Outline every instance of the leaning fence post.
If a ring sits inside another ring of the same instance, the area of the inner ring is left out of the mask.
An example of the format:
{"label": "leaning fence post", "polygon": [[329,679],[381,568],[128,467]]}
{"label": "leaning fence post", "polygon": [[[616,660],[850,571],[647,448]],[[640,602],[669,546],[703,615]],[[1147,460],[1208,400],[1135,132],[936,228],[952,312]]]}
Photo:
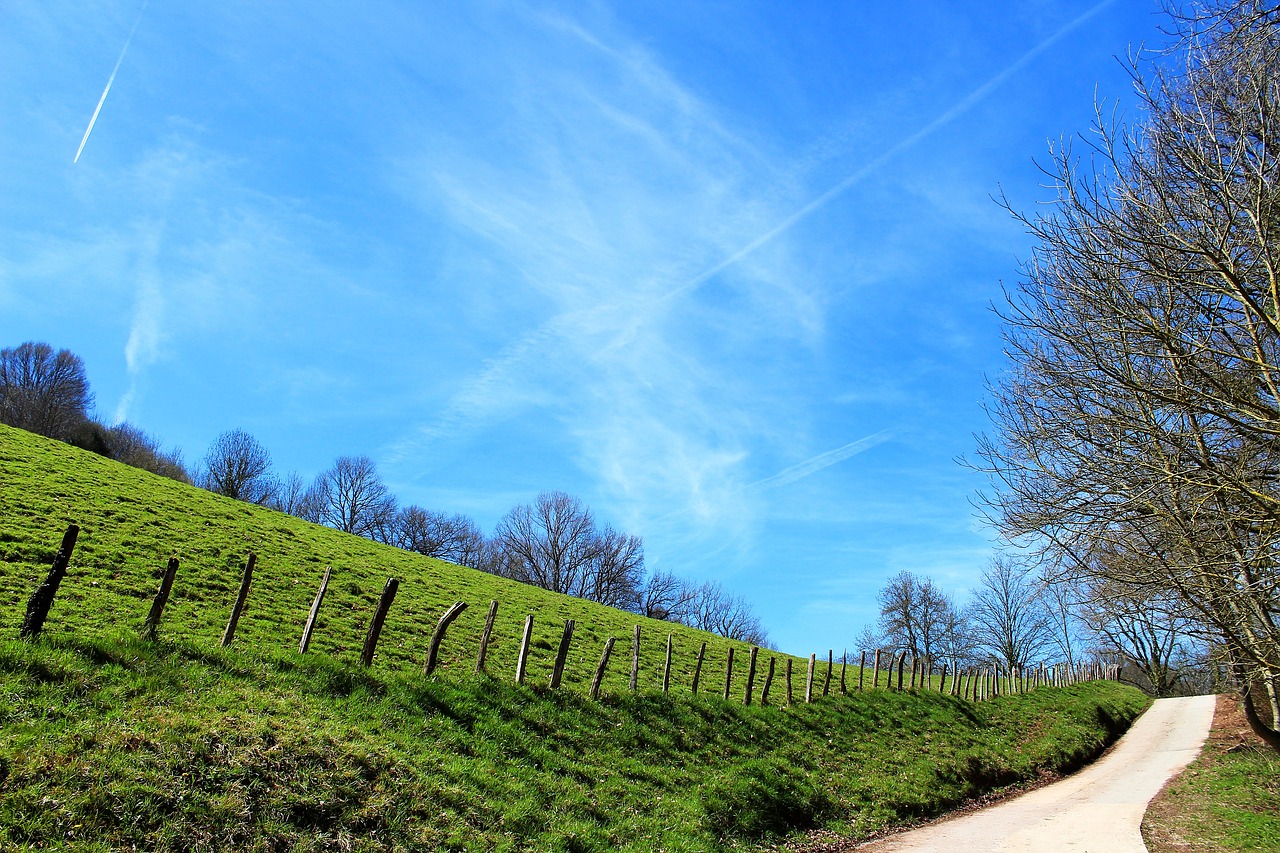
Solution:
{"label": "leaning fence post", "polygon": [[398,589],[398,578],[389,577],[380,598],[373,618],[370,624],[362,652],[361,661],[362,666],[369,667],[372,663],[377,643],[386,617]]}
{"label": "leaning fence post", "polygon": [[793,703],[792,676],[792,658],[787,657],[785,663],[786,706],[790,707]]}
{"label": "leaning fence post", "polygon": [[525,625],[518,657],[516,675],[516,684],[523,684],[525,678],[527,657],[528,657],[530,642],[534,619],[533,615],[529,614],[526,619]]}
{"label": "leaning fence post", "polygon": [[697,696],[699,685],[700,675],[707,646],[707,642],[703,641],[700,647],[697,655],[692,685],[692,694]]}
{"label": "leaning fence post", "polygon": [[828,660],[828,666],[824,677],[822,694],[824,698],[828,696],[832,674],[833,664],[833,649],[829,649]]}
{"label": "leaning fence post", "polygon": [[565,620],[562,636],[555,660],[549,686],[554,689],[560,686],[566,659],[568,653],[575,624],[574,620]]}
{"label": "leaning fence post", "polygon": [[673,635],[669,633],[666,645],[662,684],[662,693],[666,695],[669,691],[672,656]]}
{"label": "leaning fence post", "polygon": [[615,641],[614,637],[609,637],[604,647],[600,661],[597,667],[590,686],[589,694],[591,699],[598,699],[600,688]]}
{"label": "leaning fence post", "polygon": [[813,696],[814,673],[816,664],[816,654],[811,653],[809,658],[806,682],[805,699],[805,703],[811,703]]}
{"label": "leaning fence post", "polygon": [[491,600],[480,642],[475,669],[475,673],[479,674],[484,671],[488,647],[498,608],[498,600]]}
{"label": "leaning fence post", "polygon": [[157,635],[158,626],[169,597],[178,566],[178,560],[175,556],[169,559],[158,591],[155,597],[143,627],[142,634],[146,639],[155,640]]}
{"label": "leaning fence post", "polygon": [[221,641],[222,648],[228,646],[232,641],[250,589],[253,571],[256,561],[256,553],[250,552],[248,557],[235,603]]}
{"label": "leaning fence post", "polygon": [[434,631],[429,644],[427,660],[423,673],[430,676],[436,667],[439,648],[443,640],[448,627],[469,605],[465,602],[456,602],[440,619]]}
{"label": "leaning fence post", "polygon": [[769,659],[769,664],[761,694],[760,705],[767,705],[770,689],[773,681],[775,670],[775,658],[771,655]]}
{"label": "leaning fence post", "polygon": [[326,568],[321,583],[309,612],[299,646],[299,654],[305,654],[308,650],[314,628],[322,602],[326,592],[331,573],[331,566]]}
{"label": "leaning fence post", "polygon": [[20,639],[34,638],[40,633],[60,584],[65,576],[79,532],[79,526],[71,523],[66,530],[59,549],[44,582],[35,590],[29,598],[23,622],[19,634]]}
{"label": "leaning fence post", "polygon": [[757,665],[758,647],[752,646],[750,650],[749,665],[746,685],[744,705],[749,705],[751,704]]}
{"label": "leaning fence post", "polygon": [[727,654],[726,670],[723,693],[723,699],[728,700],[730,696],[734,654],[734,648],[730,645]]}

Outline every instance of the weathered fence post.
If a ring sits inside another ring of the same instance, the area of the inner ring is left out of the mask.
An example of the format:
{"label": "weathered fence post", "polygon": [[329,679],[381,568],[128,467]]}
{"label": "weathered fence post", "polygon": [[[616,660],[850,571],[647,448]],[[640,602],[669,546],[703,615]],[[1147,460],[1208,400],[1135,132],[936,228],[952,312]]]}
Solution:
{"label": "weathered fence post", "polygon": [[664,666],[662,684],[662,690],[663,694],[669,693],[670,676],[672,657],[673,634],[669,633],[666,645]]}
{"label": "weathered fence post", "polygon": [[169,559],[158,591],[154,599],[142,631],[143,637],[149,640],[156,640],[159,622],[170,595],[171,589],[178,566],[178,560],[175,556]]}
{"label": "weathered fence post", "polygon": [[811,653],[809,657],[806,681],[805,698],[806,704],[812,702],[813,692],[814,674],[816,663],[816,654]]}
{"label": "weathered fence post", "polygon": [[941,671],[941,677],[939,691],[941,693],[946,693],[946,682],[948,671],[948,664],[944,661]]}
{"label": "weathered fence post", "polygon": [[773,681],[775,670],[775,658],[770,655],[769,664],[761,694],[760,705],[767,705],[770,689]]}
{"label": "weathered fence post", "polygon": [[629,686],[631,691],[634,692],[638,689],[638,678],[640,654],[640,641],[641,633],[640,624],[634,625],[633,638],[632,661]]}
{"label": "weathered fence post", "polygon": [[529,650],[530,642],[534,619],[533,615],[529,614],[526,619],[520,648],[518,656],[516,675],[516,684],[523,684],[525,678],[526,666]]}
{"label": "weathered fence post", "polygon": [[749,663],[745,694],[744,704],[749,706],[751,704],[757,665],[758,647],[752,645],[749,655]]}
{"label": "weathered fence post", "polygon": [[491,601],[480,641],[475,668],[476,675],[484,672],[487,655],[487,651],[496,617],[499,603],[496,599]]}
{"label": "weathered fence post", "polygon": [[562,677],[566,659],[568,653],[575,624],[574,620],[565,620],[562,636],[555,660],[549,686],[554,689],[559,687]]}
{"label": "weathered fence post", "polygon": [[822,694],[824,698],[828,696],[832,674],[834,658],[833,657],[833,649],[829,649],[828,660],[828,666],[824,677]]}
{"label": "weathered fence post", "polygon": [[878,687],[878,675],[880,670],[881,650],[877,649],[875,653],[873,675],[873,689]]}
{"label": "weathered fence post", "polygon": [[698,693],[700,675],[704,659],[707,643],[702,642],[697,655],[692,685],[692,694],[695,695]]}
{"label": "weathered fence post", "polygon": [[252,574],[256,561],[256,553],[250,552],[248,557],[235,603],[221,641],[222,648],[228,646],[232,641],[250,589]]}
{"label": "weathered fence post", "polygon": [[19,639],[25,639],[37,637],[42,629],[61,582],[65,576],[79,532],[79,526],[71,523],[65,531],[61,544],[45,580],[32,594],[29,598],[23,622],[20,628]]}
{"label": "weathered fence post", "polygon": [[919,661],[913,654],[912,659],[912,664],[909,689],[914,691],[917,686],[917,672]]}
{"label": "weathered fence post", "polygon": [[732,672],[733,668],[734,648],[730,646],[727,653],[726,669],[723,693],[723,699],[727,701],[730,697]]}
{"label": "weathered fence post", "polygon": [[455,602],[439,620],[429,643],[427,659],[423,674],[431,675],[437,664],[439,648],[443,640],[448,626],[463,612],[468,608],[468,604],[464,602]]}
{"label": "weathered fence post", "polygon": [[597,667],[590,686],[589,696],[593,700],[598,699],[601,685],[614,644],[615,640],[613,637],[609,637],[606,641],[600,661]]}
{"label": "weathered fence post", "polygon": [[331,574],[331,565],[325,569],[322,580],[309,612],[299,644],[299,654],[307,653],[322,602],[326,593]]}
{"label": "weathered fence post", "polygon": [[847,668],[848,654],[847,648],[843,651],[840,681],[841,695],[847,695],[846,674]]}
{"label": "weathered fence post", "polygon": [[371,666],[380,634],[387,614],[391,606],[398,588],[398,579],[390,576],[381,595],[367,634],[361,657],[361,665],[367,667]]}
{"label": "weathered fence post", "polygon": [[787,707],[793,705],[792,676],[792,659],[787,657],[785,663],[786,702]]}
{"label": "weathered fence post", "polygon": [[863,691],[866,656],[866,650],[861,650],[859,669],[858,691],[861,692]]}
{"label": "weathered fence post", "polygon": [[902,692],[904,684],[904,672],[906,653],[905,649],[899,656],[897,666],[897,690]]}

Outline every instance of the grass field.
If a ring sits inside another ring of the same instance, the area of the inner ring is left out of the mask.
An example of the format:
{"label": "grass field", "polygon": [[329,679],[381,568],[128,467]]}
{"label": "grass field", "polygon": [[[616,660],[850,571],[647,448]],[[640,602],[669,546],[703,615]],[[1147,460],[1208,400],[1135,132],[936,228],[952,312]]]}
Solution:
{"label": "grass field", "polygon": [[[159,478],[31,435],[0,427],[0,804],[0,849],[303,850],[748,850],[819,827],[854,838],[933,814],[994,789],[1075,766],[1103,749],[1147,704],[1142,694],[1112,683],[1092,683],[972,704],[933,692],[868,691],[785,708],[742,705],[745,665],[737,666],[732,702],[719,699],[728,641],[391,549]],[[42,578],[68,522],[81,525],[80,543],[40,641],[15,640],[27,598]],[[402,581],[373,668],[356,664],[374,602],[390,574]],[[168,557],[182,562],[157,643],[137,636]],[[233,646],[218,646],[248,551],[259,554],[254,587]],[[458,599],[472,604],[450,631],[436,675],[421,676],[427,640],[441,612]],[[295,651],[303,622],[324,566],[335,571],[310,654]],[[502,602],[487,676],[470,673],[489,599]],[[578,625],[562,690],[545,687],[564,619]],[[526,685],[512,684],[518,638],[528,613],[535,614],[535,651]],[[602,646],[609,635],[621,641],[600,702],[584,695]],[[644,638],[639,692],[628,690],[631,630],[640,623]],[[667,633],[674,634],[673,694],[657,690]],[[694,656],[702,641],[709,645],[702,695],[688,695]]]}

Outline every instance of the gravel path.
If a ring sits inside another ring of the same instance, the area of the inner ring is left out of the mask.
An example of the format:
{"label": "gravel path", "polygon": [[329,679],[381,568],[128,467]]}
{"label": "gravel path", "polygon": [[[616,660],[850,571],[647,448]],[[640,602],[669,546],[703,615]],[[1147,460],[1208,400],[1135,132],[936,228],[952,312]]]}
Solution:
{"label": "gravel path", "polygon": [[1105,756],[1073,776],[987,809],[897,835],[855,849],[862,853],[925,853],[929,851],[957,851],[975,853],[1022,851],[1041,853],[1144,853],[1146,849],[1139,830],[1147,805],[1169,779],[1197,756],[1209,732],[1215,705],[1215,696],[1158,699]]}

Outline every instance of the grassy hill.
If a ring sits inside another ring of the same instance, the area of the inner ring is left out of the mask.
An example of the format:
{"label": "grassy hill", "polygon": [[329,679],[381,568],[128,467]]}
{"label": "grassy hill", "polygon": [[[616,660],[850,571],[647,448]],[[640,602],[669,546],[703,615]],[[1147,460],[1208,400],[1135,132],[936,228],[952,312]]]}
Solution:
{"label": "grassy hill", "polygon": [[[732,702],[720,700],[728,641],[392,549],[147,474],[51,441],[0,426],[0,849],[313,850],[704,850],[754,847],[816,827],[856,837],[936,813],[989,790],[1076,765],[1101,749],[1146,706],[1142,695],[1109,682],[1038,691],[976,705],[935,693],[871,691],[788,707],[743,707],[745,664],[737,664]],[[28,596],[42,579],[69,522],[81,526],[80,543],[40,641],[15,640]],[[356,664],[374,605],[388,575],[401,582],[372,668]],[[161,572],[170,555],[182,561],[157,643],[137,638]],[[253,588],[232,647],[218,645],[248,551],[259,555]],[[435,676],[420,674],[435,620],[456,600],[472,605],[450,629]],[[296,653],[303,622],[325,565],[334,567],[328,596],[308,655]],[[545,687],[565,618],[578,623],[561,690]],[[488,600],[501,601],[486,675],[471,674]],[[619,638],[600,702],[586,698],[587,686],[607,636]],[[534,649],[525,686],[512,683],[525,615],[535,616]],[[639,623],[644,639],[639,692],[628,691],[631,631]],[[674,634],[672,694],[659,693],[667,633]],[[701,696],[688,695],[700,643],[708,643]]]}

